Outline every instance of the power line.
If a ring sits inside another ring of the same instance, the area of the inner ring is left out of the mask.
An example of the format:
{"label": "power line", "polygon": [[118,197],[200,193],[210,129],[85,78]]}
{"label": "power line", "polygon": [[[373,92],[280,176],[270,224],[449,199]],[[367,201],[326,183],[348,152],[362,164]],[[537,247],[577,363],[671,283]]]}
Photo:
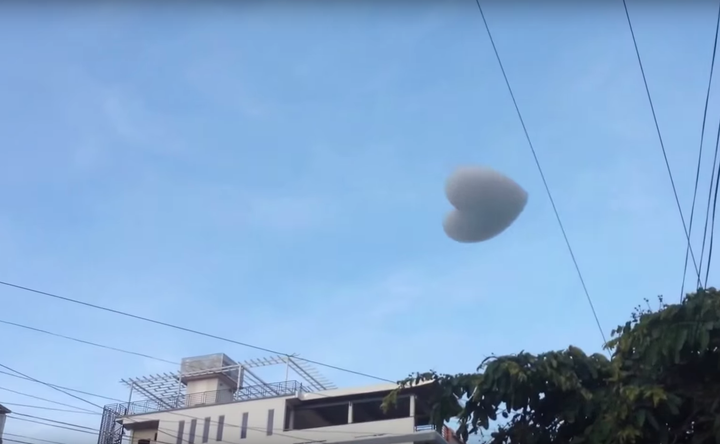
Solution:
{"label": "power line", "polygon": [[88,430],[96,433],[96,430],[90,427],[77,424],[70,423],[62,421],[55,420],[42,417],[38,417],[38,416],[14,412],[10,415],[19,416],[32,419],[45,421],[66,426],[76,427],[76,428]]}
{"label": "power line", "polygon": [[[714,234],[715,220],[718,196],[718,189],[720,185],[720,167],[719,165],[716,175],[712,214],[712,219],[710,229],[710,238],[708,254],[708,261],[707,261],[705,278],[704,287],[707,287],[707,285],[712,257],[714,240]],[[719,120],[715,151],[717,152],[720,146],[720,122]]]}
{"label": "power line", "polygon": [[[26,439],[30,439],[36,441],[51,444],[67,444],[61,442],[48,440],[39,438],[29,437],[31,436],[20,435],[9,433],[4,433],[4,436],[8,436],[16,438]],[[24,441],[16,441],[18,440],[13,441],[8,439],[5,439],[5,441],[22,443]]]}
{"label": "power line", "polygon": [[[10,433],[4,433],[4,436],[9,436],[17,438],[25,439],[29,439],[50,444],[66,444],[60,442],[48,440],[21,435],[14,434]],[[21,441],[17,441],[15,442],[19,442]],[[8,441],[10,440],[5,440]]]}
{"label": "power line", "polygon": [[50,424],[36,420],[30,419],[21,418],[10,415],[9,418],[20,421],[28,422],[42,425],[67,430],[94,435],[97,435],[96,431],[95,433],[90,431],[73,428],[60,425]]}
{"label": "power line", "polygon": [[137,356],[175,365],[179,365],[179,363],[161,358],[137,352],[122,349],[93,342],[68,336],[29,326],[8,321],[0,319],[0,324],[4,324],[13,326],[61,338],[75,342],[81,343],[113,351]]}
{"label": "power line", "polygon": [[680,216],[687,242],[689,252],[699,281],[701,274],[692,248],[690,235],[682,210],[675,183],[660,129],[655,108],[653,103],[639,49],[635,35],[626,0],[622,0],[625,14],[631,35],[638,63],[641,73],[647,97],[651,111],[660,146],[670,181],[677,208]]}
{"label": "power line", "polygon": [[5,391],[27,397],[42,401],[76,409],[86,411],[84,412],[95,413],[90,410],[64,403],[48,399],[33,395],[10,389],[4,387],[0,387],[0,390]]}
{"label": "power line", "polygon": [[481,5],[480,0],[475,0],[478,9],[498,63],[524,133],[526,139],[546,192],[550,201],[551,205],[579,279],[596,324],[603,340],[603,345],[607,344],[607,340],[584,279],[577,260],[563,224],[537,154],[531,139],[511,85],[510,83],[493,37]]}
{"label": "power line", "polygon": [[[720,33],[720,5],[717,16],[714,41],[710,67],[710,71],[704,107],[698,156],[695,181],[691,209],[689,225],[688,236],[691,237],[692,232],[695,208],[701,168],[701,164],[707,118],[712,81],[713,77],[719,37]],[[688,259],[690,248],[690,242],[688,242],[686,249],[680,299],[682,303],[684,296]],[[699,271],[702,271],[702,266],[703,252],[701,252]],[[698,274],[697,287],[701,286],[700,277]]]}
{"label": "power line", "polygon": [[81,401],[99,409],[103,411],[103,407],[99,405],[57,387],[31,377],[23,373],[1,363],[0,362],[0,367],[4,368],[10,371],[20,375],[34,382],[38,383],[65,394],[73,398]]}
{"label": "power line", "polygon": [[[122,400],[102,395],[95,394],[80,390],[66,387],[60,385],[54,384],[49,384],[50,386],[55,387],[66,390],[85,395],[116,402],[125,402]],[[23,380],[32,381],[31,379],[8,372],[4,371],[0,371],[0,374],[2,374]],[[4,389],[0,388],[0,390],[10,390],[8,389]],[[70,406],[74,408],[74,406]]]}
{"label": "power line", "polygon": [[349,369],[297,356],[248,343],[238,341],[213,334],[142,316],[115,309],[110,308],[63,296],[4,281],[0,281],[1,285],[25,291],[76,304],[138,320],[206,337],[261,351],[272,354],[286,356],[320,366],[385,382],[395,383],[396,381]]}
{"label": "power line", "polygon": [[3,401],[3,405],[10,406],[26,408],[43,410],[77,414],[83,414],[102,415],[99,413],[80,410],[61,409],[44,406],[31,405],[18,403],[7,402]]}

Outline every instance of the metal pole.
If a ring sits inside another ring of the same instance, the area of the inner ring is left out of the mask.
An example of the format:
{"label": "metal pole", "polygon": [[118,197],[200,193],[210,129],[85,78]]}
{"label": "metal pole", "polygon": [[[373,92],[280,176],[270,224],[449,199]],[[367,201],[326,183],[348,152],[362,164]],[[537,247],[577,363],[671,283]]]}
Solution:
{"label": "metal pole", "polygon": [[288,356],[287,355],[285,359],[286,365],[285,380],[286,384],[288,382],[290,365],[290,357]]}
{"label": "metal pole", "polygon": [[126,415],[129,415],[130,413],[130,407],[132,402],[132,398],[134,389],[134,381],[131,382],[131,383],[129,396],[126,411]]}

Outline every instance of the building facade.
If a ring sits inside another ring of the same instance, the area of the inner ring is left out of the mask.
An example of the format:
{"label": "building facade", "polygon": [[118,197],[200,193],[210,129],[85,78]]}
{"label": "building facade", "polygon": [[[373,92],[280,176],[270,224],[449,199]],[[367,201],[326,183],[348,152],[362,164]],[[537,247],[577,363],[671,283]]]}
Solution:
{"label": "building facade", "polygon": [[[429,408],[425,401],[428,387],[418,386],[401,393],[394,408],[384,413],[380,407],[383,398],[395,388],[395,383],[340,390],[322,382],[314,371],[291,357],[277,357],[286,367],[286,377],[291,370],[304,377],[302,381],[288,379],[274,383],[257,383],[260,378],[252,366],[254,361],[238,364],[221,354],[184,359],[179,374],[164,375],[160,378],[147,378],[128,380],[131,391],[145,398],[134,401],[131,396],[128,402],[105,407],[98,444],[119,444],[123,437],[129,435],[131,444],[196,444],[213,443],[246,444],[264,443],[268,444],[351,443],[382,444],[424,443],[446,444],[454,439],[446,429],[437,434],[430,425]],[[169,396],[158,396],[172,390],[177,392]]]}

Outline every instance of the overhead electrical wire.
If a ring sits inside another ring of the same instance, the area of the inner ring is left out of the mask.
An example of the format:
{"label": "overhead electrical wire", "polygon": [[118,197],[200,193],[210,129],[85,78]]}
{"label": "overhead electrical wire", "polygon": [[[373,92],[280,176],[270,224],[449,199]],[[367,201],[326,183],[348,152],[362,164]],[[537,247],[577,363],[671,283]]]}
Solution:
{"label": "overhead electrical wire", "polygon": [[[90,393],[89,392],[71,388],[55,384],[48,384],[54,387],[66,390],[85,395],[116,402],[123,402],[125,401],[116,398]],[[0,371],[0,373],[11,377],[29,381],[33,381],[29,378],[27,378],[8,372],[4,371]],[[9,389],[4,389],[0,388],[0,390],[7,390]],[[73,408],[77,407],[72,406]]]}
{"label": "overhead electrical wire", "polygon": [[302,357],[297,356],[252,344],[239,341],[213,334],[204,332],[194,329],[146,317],[115,309],[110,308],[63,296],[12,283],[5,281],[0,281],[1,285],[48,297],[119,315],[130,318],[202,336],[265,352],[272,354],[291,357],[312,364],[360,376],[385,382],[394,383],[398,382],[389,379],[376,376],[370,374],[341,367]]}
{"label": "overhead electrical wire", "polygon": [[[688,231],[688,237],[691,238],[693,226],[695,209],[701,169],[704,141],[711,89],[714,72],[714,69],[720,33],[720,4],[719,4],[716,22],[713,48],[710,66],[710,70],[703,113],[700,140],[696,170],[696,172]],[[683,300],[685,293],[685,286],[688,262],[691,245],[688,239],[684,262],[680,300]],[[702,270],[702,264],[704,251],[701,251],[699,269],[700,273]],[[701,285],[706,286],[708,281],[703,285],[700,280],[700,275],[698,275],[697,284],[698,289]],[[714,170],[714,165],[711,174],[711,183]]]}
{"label": "overhead electrical wire", "polygon": [[3,436],[8,436],[16,438],[26,439],[30,439],[36,441],[51,444],[65,444],[65,443],[38,438],[28,436],[9,433],[5,432]]}
{"label": "overhead electrical wire", "polygon": [[130,351],[93,342],[64,335],[37,328],[0,319],[0,324],[9,325],[57,337],[72,341],[118,352],[137,356],[158,361],[176,365],[179,365],[179,363],[161,358],[137,352]]}
{"label": "overhead electrical wire", "polygon": [[624,10],[638,63],[651,112],[663,157],[671,185],[675,201],[681,220],[689,251],[698,279],[700,279],[701,273],[692,248],[690,234],[683,214],[674,179],[659,125],[657,116],[648,83],[633,26],[626,0],[622,0]]}
{"label": "overhead electrical wire", "polygon": [[19,391],[2,387],[0,387],[0,390],[12,393],[42,401],[75,409],[84,411],[87,413],[92,413],[93,411],[72,405],[56,401],[29,394]]}
{"label": "overhead electrical wire", "polygon": [[56,428],[68,430],[77,432],[82,433],[97,435],[97,432],[94,432],[86,430],[79,429],[71,427],[53,424],[50,424],[36,420],[23,418],[19,417],[16,417],[11,414],[8,418],[14,420],[33,423]]}
{"label": "overhead electrical wire", "polygon": [[544,173],[536,151],[531,139],[526,125],[518,104],[491,31],[485,16],[480,0],[475,0],[479,12],[496,58],[509,93],[536,166],[538,170],[547,195],[551,204],[553,211],[580,282],[594,319],[603,341],[603,345],[607,344],[606,336],[602,327],[596,310],[586,284],[571,244]]}
{"label": "overhead electrical wire", "polygon": [[24,408],[35,409],[58,412],[78,414],[84,414],[101,415],[100,413],[80,410],[75,410],[54,408],[45,406],[31,405],[19,403],[9,402],[3,401],[2,405],[9,406],[20,407]]}
{"label": "overhead electrical wire", "polygon": [[[718,166],[718,170],[715,174],[715,181],[713,202],[712,209],[712,217],[710,227],[710,236],[708,252],[708,258],[705,273],[705,277],[704,286],[707,287],[707,282],[708,282],[713,250],[715,221],[716,212],[718,196],[718,189],[720,186],[720,166]],[[718,127],[715,150],[717,154],[720,145],[720,121]],[[712,190],[712,183],[711,188]]]}

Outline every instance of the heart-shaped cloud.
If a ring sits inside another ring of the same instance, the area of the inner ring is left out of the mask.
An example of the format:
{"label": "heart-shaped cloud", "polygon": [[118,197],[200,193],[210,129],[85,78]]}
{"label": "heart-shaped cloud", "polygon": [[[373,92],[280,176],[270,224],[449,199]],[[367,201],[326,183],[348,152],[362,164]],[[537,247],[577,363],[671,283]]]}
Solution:
{"label": "heart-shaped cloud", "polygon": [[451,238],[459,242],[468,243],[484,241],[496,236],[510,226],[523,210],[527,202],[528,196],[527,192],[514,181],[508,177],[488,167],[473,166],[458,168],[449,178],[446,185],[446,194],[449,201],[456,209],[450,212],[446,217],[443,224],[446,234]]}

